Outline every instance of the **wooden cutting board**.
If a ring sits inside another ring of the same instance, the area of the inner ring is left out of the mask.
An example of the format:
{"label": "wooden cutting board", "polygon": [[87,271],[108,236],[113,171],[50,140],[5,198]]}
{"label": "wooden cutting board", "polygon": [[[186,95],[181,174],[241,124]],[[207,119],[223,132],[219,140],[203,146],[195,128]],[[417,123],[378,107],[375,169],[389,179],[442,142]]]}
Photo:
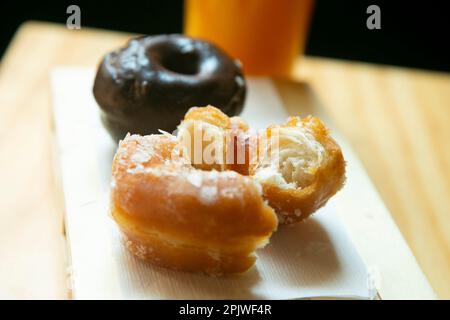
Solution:
{"label": "wooden cutting board", "polygon": [[[294,74],[297,82],[276,82],[283,101],[295,113],[299,113],[295,102],[305,99],[319,104],[336,126],[347,138],[358,153],[400,228],[441,297],[450,297],[450,266],[449,235],[450,181],[448,144],[450,133],[446,118],[450,118],[450,76],[446,74],[306,57],[299,64]],[[87,29],[71,31],[62,26],[32,22],[21,28],[3,59],[0,68],[0,173],[2,177],[0,221],[0,296],[12,298],[67,298],[64,240],[62,229],[63,198],[54,172],[59,163],[53,159],[52,120],[48,76],[53,67],[62,64],[95,66],[104,52],[123,44],[131,35]],[[407,294],[412,297],[432,297],[430,290],[420,286],[413,290],[397,281],[396,274],[410,274],[409,281],[413,284],[424,279],[411,255],[405,266],[396,259],[386,262],[389,276],[383,281],[383,298],[400,298]],[[371,254],[371,246],[380,241],[387,247],[409,254],[407,246],[384,242],[385,237],[369,238],[350,214],[347,218],[343,217],[351,230],[362,255],[368,255],[369,265],[386,258]],[[384,221],[398,232],[385,208],[381,206],[388,219]],[[383,226],[372,224],[379,234],[386,234]]]}
{"label": "wooden cutting board", "polygon": [[[174,272],[141,264],[124,250],[115,225],[108,216],[111,158],[116,148],[101,124],[92,91],[95,69],[71,67],[59,67],[52,72],[52,93],[55,124],[65,203],[65,221],[70,259],[68,264],[70,268],[69,280],[74,298],[81,299],[101,298],[120,299],[191,299],[195,298],[236,299],[291,299],[317,297],[373,297],[377,289],[382,297],[389,292],[391,283],[395,282],[403,291],[420,293],[424,297],[432,292],[408,248],[351,148],[313,99],[296,99],[290,107],[285,107],[278,93],[283,81],[276,84],[268,78],[248,78],[248,96],[241,116],[253,129],[262,129],[273,123],[283,123],[289,114],[304,116],[311,114],[323,119],[342,148],[347,164],[347,180],[343,189],[321,210],[305,224],[298,225],[296,231],[291,228],[278,230],[267,247],[257,252],[260,256],[252,273],[237,278],[212,280],[208,277]],[[304,91],[300,84],[295,91],[300,93]],[[344,227],[338,219],[333,219],[336,215],[343,219]],[[358,251],[366,264],[361,263]],[[384,238],[379,238],[381,229]],[[286,256],[280,264],[281,256]],[[346,234],[347,228],[350,238]]]}

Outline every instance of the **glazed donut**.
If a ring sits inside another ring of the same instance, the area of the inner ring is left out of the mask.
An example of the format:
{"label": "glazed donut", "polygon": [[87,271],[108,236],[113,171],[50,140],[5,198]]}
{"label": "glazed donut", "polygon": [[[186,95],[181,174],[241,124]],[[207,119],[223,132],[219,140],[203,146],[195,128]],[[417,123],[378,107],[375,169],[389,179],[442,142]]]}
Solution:
{"label": "glazed donut", "polygon": [[223,51],[209,42],[180,35],[160,35],[143,37],[130,40],[126,47],[108,53],[103,59],[98,69],[93,88],[94,96],[101,110],[101,118],[104,125],[114,140],[119,141],[129,132],[143,135],[157,133],[159,129],[169,132],[173,131],[190,107],[213,104],[229,116],[238,115],[242,110],[246,93],[245,80],[239,63],[231,58]]}
{"label": "glazed donut", "polygon": [[125,246],[136,256],[157,265],[179,270],[219,275],[244,272],[254,264],[256,258],[253,252],[258,248],[265,245],[277,226],[277,217],[273,210],[261,198],[261,187],[250,178],[232,171],[200,170],[193,167],[189,158],[185,157],[175,136],[166,133],[158,135],[128,135],[120,143],[113,161],[111,201],[111,212],[123,235]]}
{"label": "glazed donut", "polygon": [[268,200],[270,206],[274,208],[281,224],[290,224],[303,220],[325,204],[343,185],[345,181],[345,162],[339,145],[331,138],[327,129],[319,119],[310,116],[303,119],[296,117],[290,117],[285,125],[275,125],[268,128],[264,133],[259,136],[259,151],[257,155],[258,159],[251,161],[249,172],[252,177],[262,185],[264,198]]}
{"label": "glazed donut", "polygon": [[[285,125],[272,125],[260,134],[250,132],[244,121],[238,117],[230,118],[214,107],[209,106],[204,108],[194,108],[188,111],[184,119],[178,127],[178,137],[185,149],[194,149],[194,124],[201,128],[202,135],[213,136],[218,140],[228,141],[223,148],[216,148],[220,156],[213,159],[219,160],[213,164],[202,162],[193,165],[205,170],[216,169],[234,170],[245,175],[249,175],[263,186],[263,196],[276,211],[280,223],[289,224],[298,222],[306,218],[322,206],[343,186],[345,179],[345,163],[340,147],[330,136],[328,131],[324,125],[319,119],[312,117],[301,119],[297,117],[290,117]],[[203,140],[201,152],[212,142]],[[192,162],[193,151],[186,153]],[[223,160],[231,158],[232,161],[223,165]],[[238,163],[237,158],[244,159]]]}

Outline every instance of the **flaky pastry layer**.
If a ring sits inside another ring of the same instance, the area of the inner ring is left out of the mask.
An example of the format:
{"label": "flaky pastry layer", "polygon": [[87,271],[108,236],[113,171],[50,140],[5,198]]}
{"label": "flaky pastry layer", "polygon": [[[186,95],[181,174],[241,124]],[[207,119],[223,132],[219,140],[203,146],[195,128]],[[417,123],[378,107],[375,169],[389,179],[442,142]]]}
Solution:
{"label": "flaky pastry layer", "polygon": [[[280,223],[289,224],[298,222],[308,217],[327,202],[343,185],[345,181],[345,162],[340,147],[330,135],[328,130],[319,119],[311,116],[306,118],[290,117],[284,125],[275,125],[267,128],[265,134],[260,136],[263,151],[258,154],[258,159],[250,166],[249,173],[262,185],[264,198],[268,200],[270,206],[274,208],[279,218]],[[279,135],[278,139],[270,140],[275,135]]]}
{"label": "flaky pastry layer", "polygon": [[[229,159],[232,153],[231,160],[224,165],[199,163],[195,165],[203,169],[233,170],[245,175],[249,175],[263,187],[263,196],[275,210],[281,223],[288,224],[303,220],[325,204],[343,185],[345,180],[345,162],[340,148],[320,119],[311,116],[306,118],[292,117],[284,124],[270,126],[264,131],[259,133],[251,132],[245,122],[239,117],[229,118],[218,109],[210,106],[202,108],[191,108],[179,126],[178,139],[182,138],[186,132],[192,133],[193,124],[203,123],[202,132],[210,136],[212,131],[221,139],[228,141],[220,151],[224,153],[218,159]],[[194,144],[193,140],[184,140],[189,147],[193,149]],[[237,162],[239,152],[245,154],[239,158],[244,161]]]}

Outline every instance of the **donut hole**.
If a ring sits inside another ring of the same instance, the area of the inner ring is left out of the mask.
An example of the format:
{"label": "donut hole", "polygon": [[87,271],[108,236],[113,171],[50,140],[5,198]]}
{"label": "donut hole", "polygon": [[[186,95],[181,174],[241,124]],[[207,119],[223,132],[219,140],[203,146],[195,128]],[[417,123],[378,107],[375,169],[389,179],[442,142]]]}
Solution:
{"label": "donut hole", "polygon": [[184,75],[194,75],[198,74],[200,69],[199,65],[200,59],[199,55],[194,51],[185,52],[179,51],[173,51],[165,55],[164,55],[161,61],[161,65],[166,69],[172,72]]}
{"label": "donut hole", "polygon": [[322,163],[325,151],[323,146],[315,139],[311,132],[304,128],[296,126],[297,127],[284,127],[273,130],[268,146],[268,150],[261,162],[262,166],[255,171],[255,178],[262,183],[269,184],[273,184],[285,189],[298,188],[305,188],[313,182],[315,173]]}

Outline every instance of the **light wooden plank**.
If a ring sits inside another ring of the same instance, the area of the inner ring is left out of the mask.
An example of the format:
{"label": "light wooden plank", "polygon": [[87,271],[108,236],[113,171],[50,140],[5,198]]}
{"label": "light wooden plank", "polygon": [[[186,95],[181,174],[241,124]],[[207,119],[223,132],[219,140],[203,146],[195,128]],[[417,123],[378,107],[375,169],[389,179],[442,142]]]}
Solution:
{"label": "light wooden plank", "polygon": [[54,139],[52,130],[53,124],[49,86],[49,72],[57,64],[80,64],[95,65],[106,51],[123,43],[128,36],[110,32],[101,32],[99,38],[96,31],[90,30],[71,32],[60,26],[33,22],[23,25],[14,38],[0,65],[0,174],[2,181],[0,188],[0,297],[7,298],[45,299],[50,298],[63,299],[68,298],[68,290],[66,280],[66,244],[62,227],[63,205],[62,192],[54,173],[59,164],[59,159],[54,159]]}
{"label": "light wooden plank", "polygon": [[[397,223],[439,296],[450,299],[450,246],[449,242],[450,180],[450,150],[447,146],[450,136],[450,129],[446,122],[450,117],[450,77],[446,74],[313,58],[306,58],[299,62],[295,77],[309,83],[330,117],[354,147]],[[51,130],[52,120],[49,101],[48,73],[53,66],[67,64],[95,66],[105,52],[123,44],[130,35],[88,29],[68,30],[61,26],[39,23],[28,23],[19,31],[0,65],[0,174],[4,182],[0,188],[0,241],[0,270],[1,296],[30,298],[67,297],[65,282],[64,246],[60,223],[62,203],[58,186],[54,179],[53,170],[57,164],[52,159]]]}

